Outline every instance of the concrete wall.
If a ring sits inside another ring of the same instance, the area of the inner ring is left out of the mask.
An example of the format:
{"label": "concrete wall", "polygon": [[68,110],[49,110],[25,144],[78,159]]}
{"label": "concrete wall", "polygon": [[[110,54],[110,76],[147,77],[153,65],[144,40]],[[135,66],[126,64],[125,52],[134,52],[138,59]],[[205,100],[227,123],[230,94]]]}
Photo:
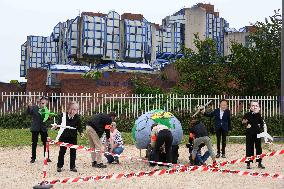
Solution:
{"label": "concrete wall", "polygon": [[194,8],[186,9],[185,12],[185,17],[186,21],[185,26],[185,46],[186,48],[190,48],[196,51],[197,49],[194,44],[194,34],[197,34],[197,32],[200,39],[201,40],[205,40],[206,36],[206,11],[204,8],[196,7],[192,7]]}
{"label": "concrete wall", "polygon": [[248,37],[249,33],[247,32],[235,32],[233,33],[229,33],[225,35],[224,40],[224,56],[230,55],[231,53],[231,49],[230,49],[232,45],[232,42],[236,42],[241,44],[245,46],[246,40],[245,40],[247,35]]}

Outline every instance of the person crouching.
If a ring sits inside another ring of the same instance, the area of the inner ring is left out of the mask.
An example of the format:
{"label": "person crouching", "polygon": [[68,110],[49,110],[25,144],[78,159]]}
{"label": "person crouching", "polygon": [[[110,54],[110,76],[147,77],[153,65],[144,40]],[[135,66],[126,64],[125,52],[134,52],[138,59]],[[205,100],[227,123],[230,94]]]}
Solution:
{"label": "person crouching", "polygon": [[173,137],[171,132],[167,126],[160,124],[153,124],[151,128],[151,145],[153,149],[153,160],[157,162],[158,162],[160,158],[159,156],[161,147],[164,145],[165,146],[164,149],[166,156],[166,163],[172,163],[172,147]]}
{"label": "person crouching", "polygon": [[[119,164],[119,159],[118,155],[119,155],[124,151],[123,140],[123,139],[120,132],[117,130],[116,123],[114,122],[112,122],[110,129],[110,137],[109,148],[105,148],[111,153],[115,154],[114,156],[110,154],[106,153],[105,155],[106,159],[107,157],[108,163],[116,164]],[[106,136],[105,133],[102,140],[104,141],[102,143],[107,145],[108,146],[106,142]]]}
{"label": "person crouching", "polygon": [[214,164],[216,163],[216,157],[213,151],[212,143],[210,137],[208,136],[208,132],[204,124],[201,122],[197,120],[192,120],[191,124],[190,133],[192,133],[193,136],[194,134],[193,146],[191,164],[194,164],[195,159],[200,146],[200,144],[204,143],[206,145]]}

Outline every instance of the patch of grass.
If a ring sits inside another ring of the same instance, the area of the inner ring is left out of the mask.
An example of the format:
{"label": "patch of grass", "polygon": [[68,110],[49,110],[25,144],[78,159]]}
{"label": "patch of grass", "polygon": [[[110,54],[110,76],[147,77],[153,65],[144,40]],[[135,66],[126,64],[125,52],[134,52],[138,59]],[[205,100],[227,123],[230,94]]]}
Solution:
{"label": "patch of grass", "polygon": [[[30,146],[31,144],[31,133],[29,129],[0,129],[0,147],[13,147],[26,146]],[[124,140],[125,144],[133,144],[132,136],[131,133],[128,133],[122,132],[122,136]],[[88,146],[88,140],[86,134],[85,137],[81,138],[78,135],[78,144],[86,146]],[[50,130],[48,132],[49,137],[51,137],[51,139],[55,139],[58,131]],[[40,136],[37,144],[42,145],[41,143]]]}
{"label": "patch of grass", "polygon": [[[0,129],[0,147],[13,147],[26,146],[30,146],[31,144],[31,133],[29,129]],[[122,136],[125,144],[130,144],[130,145],[134,144],[133,141],[131,133],[126,132],[122,132]],[[85,137],[81,138],[78,135],[78,144],[81,145],[88,146],[88,140],[86,135],[85,133]],[[50,130],[48,132],[49,137],[51,137],[51,139],[55,139],[58,131]],[[182,144],[186,144],[188,141],[188,135],[184,135],[184,137],[182,141]],[[214,144],[216,141],[216,136],[211,137]],[[39,136],[38,144],[42,146]]]}
{"label": "patch of grass", "polygon": [[[11,147],[30,146],[31,144],[31,133],[29,129],[0,129],[0,147]],[[131,145],[135,144],[133,143],[132,134],[129,132],[122,132],[122,136],[125,144]],[[88,144],[88,140],[86,135],[85,133],[85,137],[81,138],[78,135],[78,144],[80,145],[89,146]],[[55,140],[58,131],[50,130],[48,132],[50,138]],[[181,145],[185,145],[188,141],[188,137],[187,133],[183,138]],[[216,144],[216,137],[217,136],[213,135],[211,137],[213,145],[214,144]],[[42,145],[41,143],[40,136],[37,144]],[[276,143],[282,144],[284,143],[278,142],[274,142]],[[241,143],[239,142],[229,142],[232,143]]]}

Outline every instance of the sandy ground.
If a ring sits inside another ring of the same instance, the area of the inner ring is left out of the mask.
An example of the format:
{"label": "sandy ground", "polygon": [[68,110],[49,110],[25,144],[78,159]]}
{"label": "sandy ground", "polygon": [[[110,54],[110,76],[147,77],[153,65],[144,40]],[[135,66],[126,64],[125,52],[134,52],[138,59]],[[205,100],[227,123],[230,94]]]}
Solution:
{"label": "sandy ground", "polygon": [[[251,188],[273,188],[277,189],[284,188],[284,180],[267,178],[258,178],[246,176],[241,176],[228,174],[210,173],[195,171],[196,172],[179,173],[179,174],[148,177],[101,181],[96,182],[92,181],[83,183],[59,184],[54,185],[54,188],[130,188],[151,188],[178,189],[182,188],[186,189],[191,188],[220,188],[224,189],[229,188],[240,189]],[[11,149],[5,148],[0,148],[0,188],[18,188],[22,189],[27,188],[31,188],[41,180],[43,163],[43,152],[42,147],[38,147],[38,160],[33,164],[29,163],[31,152],[29,147],[20,147]],[[105,175],[113,173],[123,173],[145,171],[153,170],[147,164],[140,162],[136,162],[125,159],[121,159],[120,165],[110,165],[105,169],[97,169],[91,167],[90,153],[82,151],[78,151],[76,164],[78,169],[78,173],[69,172],[69,152],[65,156],[65,163],[63,172],[59,173],[56,172],[56,166],[59,147],[51,146],[51,157],[52,161],[48,166],[47,176],[49,180],[54,179],[73,178],[79,176],[90,176]],[[253,164],[251,171],[284,174],[284,155],[265,158],[263,162],[266,167],[264,171],[257,168],[257,164]],[[229,144],[227,147],[227,160],[233,160],[244,156],[245,152],[244,145],[236,144]],[[188,153],[186,148],[183,145],[179,151],[180,155],[179,162],[184,164],[189,162],[187,160]],[[127,146],[124,155],[139,157],[139,151],[133,146]],[[245,170],[245,164],[230,165],[225,167],[234,170]],[[284,145],[274,145],[269,149],[264,149],[265,154],[272,149],[276,150],[283,149]],[[226,160],[220,157],[219,162]],[[207,162],[212,163],[211,158]],[[144,150],[142,155],[145,155]]]}

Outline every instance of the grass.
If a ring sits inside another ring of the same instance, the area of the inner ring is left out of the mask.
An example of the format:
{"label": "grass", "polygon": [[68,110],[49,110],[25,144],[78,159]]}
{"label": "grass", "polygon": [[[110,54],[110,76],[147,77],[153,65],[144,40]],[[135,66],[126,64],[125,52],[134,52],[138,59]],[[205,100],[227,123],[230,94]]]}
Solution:
{"label": "grass", "polygon": [[[0,147],[13,147],[26,146],[30,146],[31,144],[31,133],[29,129],[0,129]],[[125,143],[128,144],[133,144],[132,139],[131,133],[122,133],[124,140]],[[78,135],[78,144],[88,146],[88,140],[86,136],[81,139]],[[57,131],[51,130],[48,131],[49,137],[52,137],[50,138],[55,139],[57,134]],[[40,136],[39,138],[39,143],[41,146]]]}
{"label": "grass", "polygon": [[[31,144],[31,133],[29,129],[0,129],[0,147],[11,147],[30,146]],[[125,144],[133,144],[133,141],[131,133],[122,132],[122,136]],[[86,146],[88,146],[88,140],[85,134],[85,137],[81,138],[78,135],[78,144]],[[49,136],[53,139],[55,139],[57,134],[57,131],[51,130],[48,131]],[[182,144],[186,144],[188,140],[188,135],[185,135],[182,141]],[[212,141],[215,145],[216,139],[215,135],[211,137]],[[40,136],[39,138],[39,143],[41,146]]]}
{"label": "grass", "polygon": [[[29,129],[0,129],[0,147],[11,147],[30,146],[31,144],[31,133]],[[122,132],[122,136],[125,144],[133,144],[133,141],[131,133]],[[86,146],[88,146],[88,140],[85,134],[85,137],[81,138],[78,135],[78,144]],[[57,131],[51,130],[48,131],[49,136],[53,139],[55,139],[57,134]],[[182,142],[183,144],[187,143],[188,139],[188,135],[185,135]],[[214,144],[216,140],[214,135],[212,138],[213,142]],[[40,136],[39,138],[39,145],[41,145]]]}

